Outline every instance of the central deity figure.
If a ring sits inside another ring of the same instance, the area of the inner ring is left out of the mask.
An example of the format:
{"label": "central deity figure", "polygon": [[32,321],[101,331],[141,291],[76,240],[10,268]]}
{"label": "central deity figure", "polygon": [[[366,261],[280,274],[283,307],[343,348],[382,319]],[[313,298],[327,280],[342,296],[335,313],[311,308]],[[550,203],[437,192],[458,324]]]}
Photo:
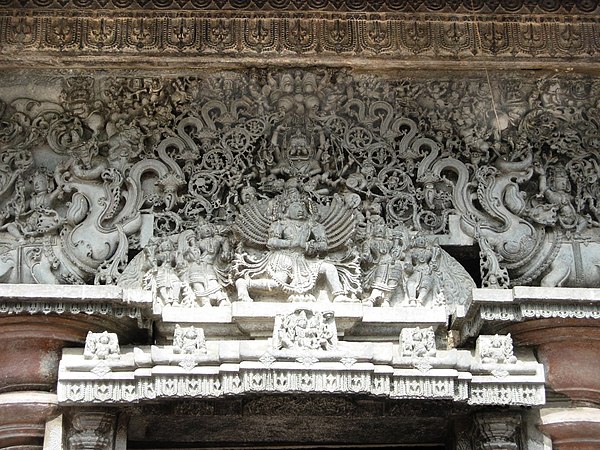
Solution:
{"label": "central deity figure", "polygon": [[[274,215],[280,217],[268,225],[265,212],[256,204],[247,205],[242,211],[241,218],[237,224],[241,236],[251,243],[264,245],[268,251],[255,258],[246,253],[237,256],[236,264],[239,277],[236,281],[238,299],[242,301],[252,301],[248,290],[257,290],[266,291],[279,290],[289,294],[289,301],[315,301],[315,297],[312,293],[321,276],[325,281],[334,301],[339,302],[353,301],[348,296],[348,283],[342,281],[336,264],[319,256],[331,250],[327,228],[316,220],[314,213],[310,214],[311,208],[296,188],[292,188],[273,200],[272,208],[278,211]],[[347,224],[354,219],[349,212],[340,210]],[[261,236],[261,230],[266,230],[266,236]]]}

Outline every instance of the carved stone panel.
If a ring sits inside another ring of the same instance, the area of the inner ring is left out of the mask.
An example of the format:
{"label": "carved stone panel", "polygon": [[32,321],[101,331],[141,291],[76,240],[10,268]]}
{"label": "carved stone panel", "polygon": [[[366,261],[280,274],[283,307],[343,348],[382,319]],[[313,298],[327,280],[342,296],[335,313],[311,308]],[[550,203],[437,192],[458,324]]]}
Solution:
{"label": "carved stone panel", "polygon": [[598,287],[598,170],[597,81],[582,77],[470,79],[393,79],[341,70],[288,69],[206,73],[196,77],[66,77],[59,100],[13,98],[2,103],[2,220],[0,242],[0,280],[6,282],[119,284],[127,288],[142,288],[153,292],[155,314],[168,307],[197,308],[227,306],[233,301],[350,302],[376,306],[444,306],[450,312],[469,303],[473,281],[464,268],[439,245],[474,240],[480,246],[482,286],[528,285]]}

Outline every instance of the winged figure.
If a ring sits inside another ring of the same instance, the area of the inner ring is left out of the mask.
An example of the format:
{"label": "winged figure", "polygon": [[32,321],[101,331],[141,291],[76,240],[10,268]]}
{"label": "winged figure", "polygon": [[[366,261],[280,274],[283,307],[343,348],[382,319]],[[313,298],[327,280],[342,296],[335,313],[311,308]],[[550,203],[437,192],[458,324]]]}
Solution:
{"label": "winged figure", "polygon": [[336,302],[356,301],[351,295],[359,284],[359,265],[356,257],[350,256],[335,261],[328,259],[328,255],[344,249],[353,236],[355,229],[355,220],[353,214],[340,199],[336,198],[329,204],[321,207],[303,196],[295,186],[287,189],[281,194],[269,201],[259,201],[242,206],[236,221],[236,231],[244,243],[261,252],[252,254],[245,251],[237,254],[233,264],[237,276],[236,285],[239,300],[252,301],[249,291],[255,290],[270,291],[275,290],[288,294],[290,301],[315,301],[313,293],[319,280],[324,279],[330,294]]}

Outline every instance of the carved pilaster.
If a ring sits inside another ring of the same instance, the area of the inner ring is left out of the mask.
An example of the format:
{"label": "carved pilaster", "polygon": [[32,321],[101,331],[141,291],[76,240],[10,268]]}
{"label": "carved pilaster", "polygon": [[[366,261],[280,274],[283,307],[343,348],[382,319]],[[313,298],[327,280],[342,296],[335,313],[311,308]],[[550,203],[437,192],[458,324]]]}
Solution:
{"label": "carved pilaster", "polygon": [[115,448],[118,423],[118,414],[116,410],[104,409],[91,409],[89,410],[80,410],[72,411],[67,417],[68,423],[67,425],[68,429],[65,441],[67,450],[111,450]]}
{"label": "carved pilaster", "polygon": [[513,413],[484,412],[486,413],[478,413],[474,418],[475,429],[474,432],[474,448],[480,450],[519,450],[523,447],[520,444],[521,415]]}

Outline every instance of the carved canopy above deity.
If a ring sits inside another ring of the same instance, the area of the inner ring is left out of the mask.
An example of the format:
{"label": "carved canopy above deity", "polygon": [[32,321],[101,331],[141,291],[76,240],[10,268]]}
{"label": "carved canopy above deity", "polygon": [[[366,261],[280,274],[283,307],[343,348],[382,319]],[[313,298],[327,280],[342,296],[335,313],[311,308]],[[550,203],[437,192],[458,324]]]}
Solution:
{"label": "carved canopy above deity", "polygon": [[[461,233],[480,245],[482,286],[499,287],[521,284],[552,286],[599,286],[600,280],[598,185],[598,110],[591,100],[600,87],[593,81],[551,79],[521,82],[510,77],[495,86],[477,79],[450,81],[391,80],[339,70],[257,70],[175,78],[66,78],[59,101],[17,98],[2,102],[0,133],[2,156],[0,171],[0,281],[15,283],[107,283],[153,291],[156,311],[168,306],[180,307],[223,306],[235,301],[305,301],[360,302],[368,306],[447,306],[449,310],[468,301],[474,282],[465,269],[438,244],[453,233]],[[490,109],[489,96],[502,94],[502,109]]]}

